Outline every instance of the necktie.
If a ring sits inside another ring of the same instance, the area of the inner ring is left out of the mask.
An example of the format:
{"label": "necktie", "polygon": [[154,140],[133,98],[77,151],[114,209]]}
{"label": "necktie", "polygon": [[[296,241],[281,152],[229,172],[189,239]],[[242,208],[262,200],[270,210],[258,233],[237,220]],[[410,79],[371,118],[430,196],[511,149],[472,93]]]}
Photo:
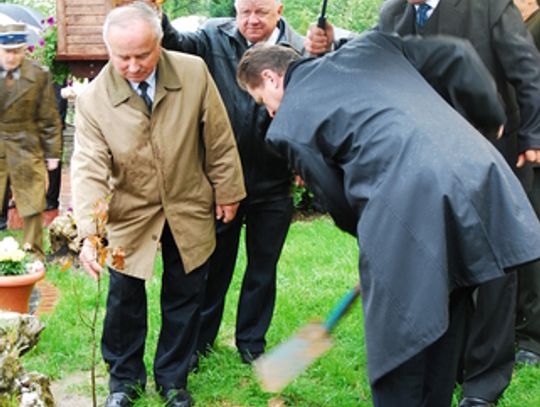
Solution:
{"label": "necktie", "polygon": [[5,79],[5,85],[6,89],[8,92],[12,90],[15,84],[15,79],[12,71],[7,71]]}
{"label": "necktie", "polygon": [[428,12],[431,8],[431,6],[425,3],[421,3],[418,7],[416,11],[416,24],[421,28],[423,27],[428,19]]}
{"label": "necktie", "polygon": [[138,88],[140,92],[140,95],[147,107],[149,112],[151,112],[152,108],[152,100],[149,95],[148,96],[147,90],[149,86],[147,82],[143,81],[144,82],[139,83]]}

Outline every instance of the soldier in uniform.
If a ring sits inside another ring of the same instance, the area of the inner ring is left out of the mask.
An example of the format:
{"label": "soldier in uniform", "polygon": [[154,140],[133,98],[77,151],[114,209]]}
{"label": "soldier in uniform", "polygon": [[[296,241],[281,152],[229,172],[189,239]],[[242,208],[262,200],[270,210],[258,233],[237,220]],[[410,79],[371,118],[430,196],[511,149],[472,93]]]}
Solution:
{"label": "soldier in uniform", "polygon": [[42,213],[45,208],[45,198],[47,170],[52,170],[58,166],[61,148],[61,125],[55,105],[51,76],[46,69],[26,57],[27,41],[26,25],[22,24],[0,25],[0,196],[4,195],[8,177],[15,196],[19,213],[23,220],[24,247],[38,254],[43,254],[42,229]]}

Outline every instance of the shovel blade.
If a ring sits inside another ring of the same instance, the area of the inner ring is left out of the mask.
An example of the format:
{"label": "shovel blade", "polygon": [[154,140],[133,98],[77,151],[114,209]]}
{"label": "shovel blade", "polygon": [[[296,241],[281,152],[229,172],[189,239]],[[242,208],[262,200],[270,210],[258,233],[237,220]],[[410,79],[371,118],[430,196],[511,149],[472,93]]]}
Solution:
{"label": "shovel blade", "polygon": [[257,359],[254,363],[254,368],[263,390],[270,392],[279,392],[307,368],[318,358],[332,347],[332,340],[326,328],[320,324],[312,323],[303,327],[293,336],[287,341],[279,345],[264,355]]}

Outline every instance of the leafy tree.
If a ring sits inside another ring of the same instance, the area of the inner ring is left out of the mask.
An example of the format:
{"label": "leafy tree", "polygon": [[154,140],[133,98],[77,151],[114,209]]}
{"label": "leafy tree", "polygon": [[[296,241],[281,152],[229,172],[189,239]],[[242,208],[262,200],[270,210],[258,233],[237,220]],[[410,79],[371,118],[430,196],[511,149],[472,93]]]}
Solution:
{"label": "leafy tree", "polygon": [[211,0],[209,7],[209,13],[211,17],[216,17],[231,16],[235,15],[234,0]]}

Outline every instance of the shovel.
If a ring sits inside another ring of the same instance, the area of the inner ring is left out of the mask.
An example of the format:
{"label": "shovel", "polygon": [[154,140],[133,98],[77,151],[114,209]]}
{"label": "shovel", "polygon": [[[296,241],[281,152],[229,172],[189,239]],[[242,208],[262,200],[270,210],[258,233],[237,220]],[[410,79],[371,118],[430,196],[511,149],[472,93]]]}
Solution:
{"label": "shovel", "polygon": [[333,310],[325,322],[321,323],[311,323],[304,326],[291,338],[260,357],[254,363],[254,369],[263,390],[270,392],[278,392],[293,380],[318,358],[331,348],[333,344],[330,333],[340,320],[347,312],[360,294],[360,286],[358,285],[345,295]]}

